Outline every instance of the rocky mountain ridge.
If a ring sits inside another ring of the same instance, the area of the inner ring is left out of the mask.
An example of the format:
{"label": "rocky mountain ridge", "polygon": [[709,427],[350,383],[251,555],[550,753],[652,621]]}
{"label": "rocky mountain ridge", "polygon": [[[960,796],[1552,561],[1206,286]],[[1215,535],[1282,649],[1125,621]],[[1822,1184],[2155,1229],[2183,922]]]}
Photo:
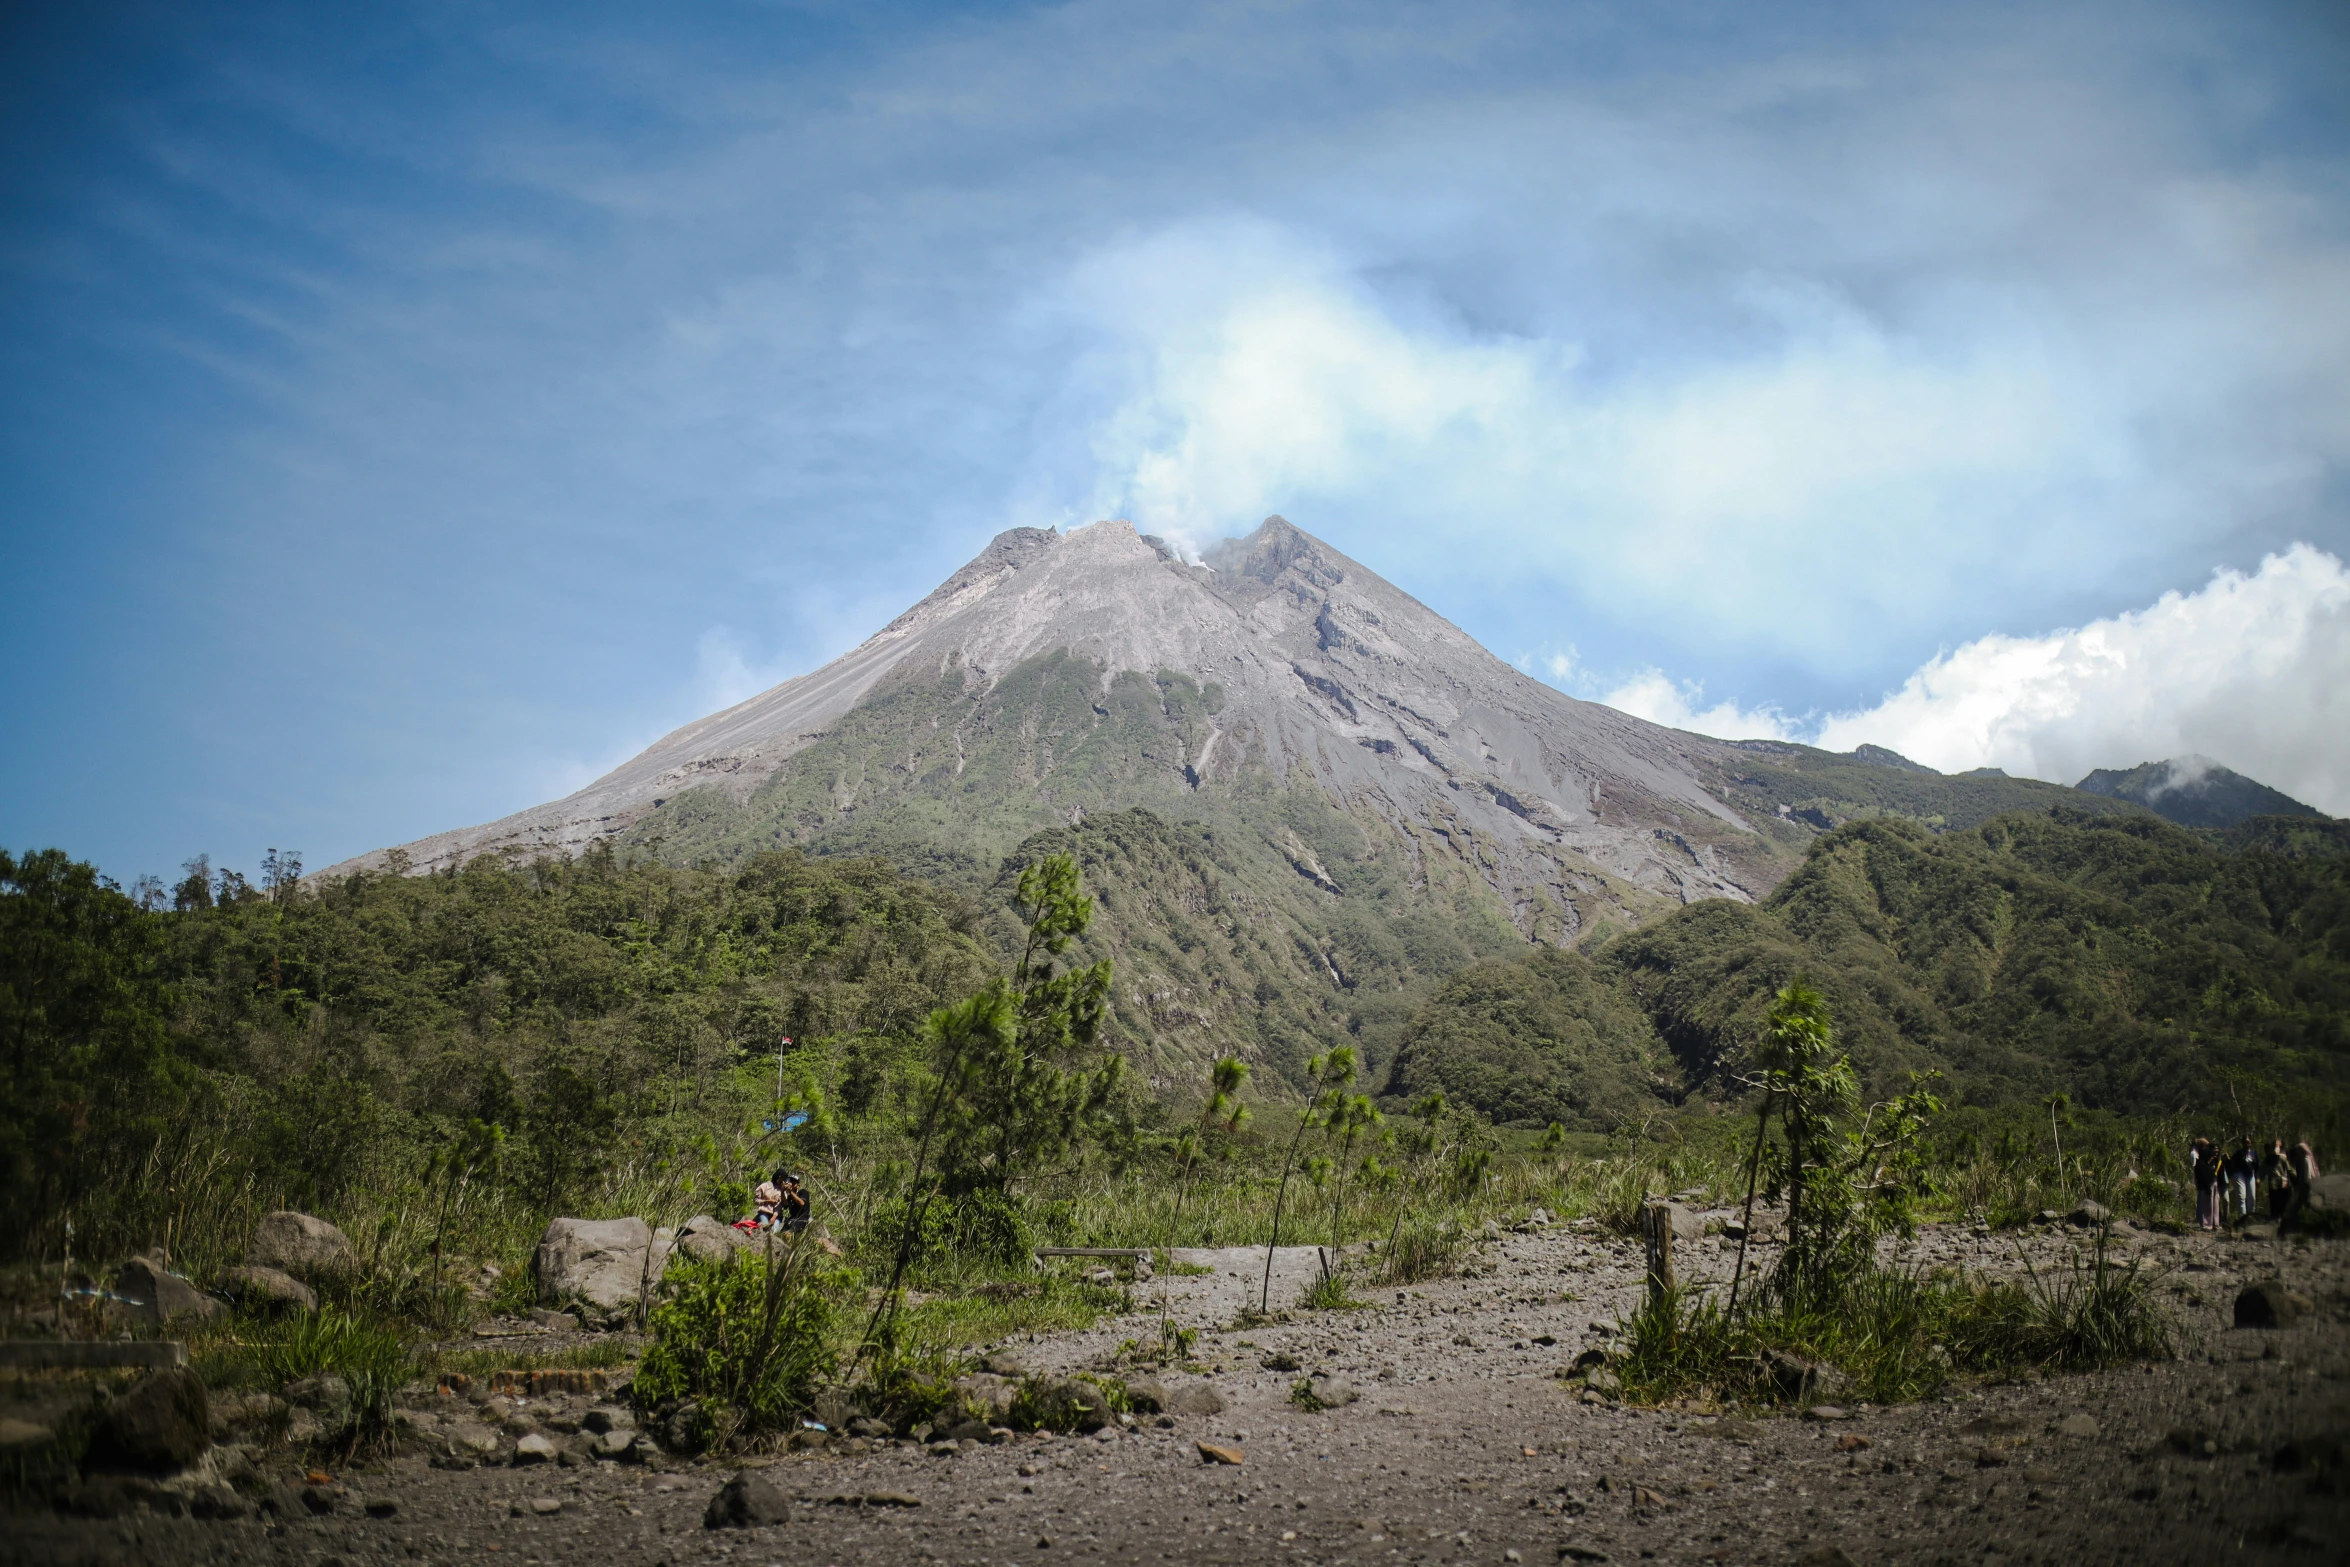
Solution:
{"label": "rocky mountain ridge", "polygon": [[[842,659],[682,729],[567,799],[349,862],[428,870],[484,852],[573,853],[596,839],[644,834],[664,809],[696,791],[739,812],[854,715],[915,688],[954,685],[954,698],[924,726],[944,741],[894,759],[895,772],[963,778],[970,722],[1011,675],[1062,659],[1086,666],[1103,696],[1129,675],[1156,686],[1161,722],[1127,797],[1086,802],[1087,787],[1046,756],[1018,784],[1037,791],[1030,829],[1135,802],[1166,808],[1240,789],[1309,791],[1390,836],[1408,857],[1457,863],[1483,882],[1525,933],[1572,940],[1594,903],[1758,897],[1782,872],[1749,823],[1705,785],[1732,748],[1570,697],[1519,672],[1379,576],[1277,517],[1193,565],[1121,521],[1060,533],[1031,529],[1007,531],[930,595]],[[828,810],[788,836],[803,841],[891,803],[904,777],[855,776],[826,755]],[[1301,876],[1337,896],[1343,890],[1303,837],[1273,828],[1268,835]]]}

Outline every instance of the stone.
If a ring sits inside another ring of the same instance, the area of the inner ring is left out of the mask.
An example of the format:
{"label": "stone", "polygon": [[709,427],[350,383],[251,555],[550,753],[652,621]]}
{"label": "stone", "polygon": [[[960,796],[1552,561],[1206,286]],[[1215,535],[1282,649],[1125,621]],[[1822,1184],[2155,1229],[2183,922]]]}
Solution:
{"label": "stone", "polygon": [[850,1436],[875,1441],[887,1440],[893,1435],[892,1428],[885,1422],[871,1417],[859,1416],[847,1421],[845,1428]]}
{"label": "stone", "polygon": [[533,1306],[526,1313],[526,1319],[543,1331],[578,1331],[582,1326],[580,1319],[572,1312]]}
{"label": "stone", "polygon": [[2309,1297],[2287,1290],[2280,1281],[2270,1280],[2248,1286],[2235,1298],[2233,1314],[2234,1327],[2241,1328],[2270,1329],[2289,1326],[2309,1315],[2315,1304]]}
{"label": "stone", "polygon": [[284,1385],[282,1396],[288,1405],[310,1412],[327,1430],[341,1430],[351,1421],[351,1392],[346,1380],[334,1372],[320,1372]]}
{"label": "stone", "polygon": [[700,1452],[707,1439],[699,1404],[694,1400],[687,1400],[680,1403],[661,1423],[659,1429],[659,1444],[674,1452],[688,1455]]}
{"label": "stone", "polygon": [[792,1499],[761,1472],[746,1470],[737,1472],[712,1498],[705,1512],[704,1526],[711,1529],[753,1527],[784,1523],[790,1520]]}
{"label": "stone", "polygon": [[223,1441],[242,1431],[274,1425],[283,1420],[289,1407],[282,1399],[269,1394],[252,1393],[212,1398],[210,1406],[210,1427],[214,1441]]}
{"label": "stone", "polygon": [[253,1506],[232,1487],[225,1484],[214,1483],[195,1487],[188,1497],[190,1515],[202,1521],[230,1521],[249,1516]]}
{"label": "stone", "polygon": [[650,1271],[652,1229],[641,1219],[634,1217],[599,1221],[560,1217],[549,1223],[534,1254],[534,1269],[541,1307],[582,1305],[606,1320],[634,1312],[648,1288],[659,1282],[659,1271]]}
{"label": "stone", "polygon": [[601,1434],[625,1431],[634,1434],[635,1417],[628,1409],[609,1406],[598,1406],[585,1411],[580,1420],[580,1428],[590,1433]]}
{"label": "stone", "polygon": [[1796,1558],[1796,1567],[1857,1567],[1851,1557],[1840,1548],[1832,1545],[1824,1545],[1804,1550]]}
{"label": "stone", "polygon": [[2077,1412],[2065,1417],[2056,1423],[2055,1430],[2058,1435],[2078,1439],[2094,1439],[2100,1434],[2100,1426],[2095,1418],[2085,1413]]}
{"label": "stone", "polygon": [[48,1427],[16,1418],[0,1418],[0,1453],[12,1456],[30,1452],[54,1440],[54,1432]]}
{"label": "stone", "polygon": [[517,1440],[512,1463],[519,1467],[549,1462],[555,1459],[558,1451],[553,1440],[544,1433],[533,1432]]}
{"label": "stone", "polygon": [[1162,1412],[1169,1397],[1163,1384],[1153,1377],[1129,1378],[1124,1385],[1129,1406],[1134,1412],[1147,1415]]}
{"label": "stone", "polygon": [[1766,1351],[1762,1357],[1763,1368],[1785,1399],[1828,1398],[1842,1389],[1844,1378],[1834,1367],[1775,1351]]}
{"label": "stone", "polygon": [[245,1259],[249,1265],[279,1270],[302,1279],[347,1271],[355,1267],[355,1255],[347,1236],[332,1223],[298,1211],[284,1210],[266,1214],[259,1222]]}
{"label": "stone", "polygon": [[175,1471],[195,1461],[209,1444],[209,1401],[202,1378],[191,1368],[177,1367],[150,1372],[105,1406],[97,1418],[90,1455],[99,1467],[131,1469],[158,1473]]}
{"label": "stone", "polygon": [[1032,1402],[1038,1424],[1049,1429],[1095,1433],[1108,1425],[1112,1417],[1106,1396],[1098,1386],[1072,1378],[1050,1380],[1035,1392]]}
{"label": "stone", "polygon": [[1336,1408],[1354,1404],[1359,1398],[1359,1392],[1347,1382],[1334,1378],[1316,1376],[1310,1380],[1309,1387],[1313,1399],[1324,1408]]}
{"label": "stone", "polygon": [[2068,1222],[2078,1227],[2097,1228],[2110,1223],[2113,1217],[2111,1210],[2104,1205],[2092,1200],[2084,1199],[2071,1210],[2067,1217]]}
{"label": "stone", "polygon": [[548,1497],[536,1497],[529,1500],[527,1504],[529,1512],[535,1516],[548,1517],[559,1515],[563,1509],[563,1503],[560,1498]]}
{"label": "stone", "polygon": [[140,1321],[158,1323],[185,1318],[202,1319],[220,1314],[225,1308],[222,1302],[198,1289],[187,1280],[165,1269],[153,1257],[133,1257],[120,1266],[114,1281],[114,1290],[131,1316]]}
{"label": "stone", "polygon": [[638,1434],[632,1430],[612,1430],[591,1434],[589,1438],[589,1451],[591,1456],[600,1460],[618,1462],[630,1462],[635,1457]]}
{"label": "stone", "polygon": [[1213,1386],[1204,1382],[1193,1382],[1170,1390],[1164,1405],[1165,1413],[1183,1415],[1210,1416],[1223,1412],[1226,1406],[1225,1401]]}
{"label": "stone", "polygon": [[1292,1373],[1301,1369],[1301,1364],[1294,1355],[1281,1351],[1271,1351],[1260,1356],[1259,1363],[1262,1369],[1277,1373]]}
{"label": "stone", "polygon": [[742,1243],[744,1233],[710,1215],[698,1215],[688,1220],[676,1233],[672,1250],[698,1263],[721,1263],[731,1260]]}
{"label": "stone", "polygon": [[316,1307],[316,1296],[308,1286],[279,1268],[247,1264],[225,1270],[216,1281],[220,1291],[248,1311],[313,1311]]}
{"label": "stone", "polygon": [[1858,1434],[1847,1434],[1838,1438],[1834,1446],[1837,1452],[1851,1453],[1869,1449],[1872,1445],[1869,1438]]}
{"label": "stone", "polygon": [[1244,1450],[1237,1446],[1200,1440],[1194,1444],[1205,1464],[1237,1466],[1244,1462]]}
{"label": "stone", "polygon": [[1849,1418],[1847,1411],[1840,1406],[1829,1404],[1819,1404],[1804,1410],[1804,1418],[1815,1421],[1828,1422],[1842,1421]]}
{"label": "stone", "polygon": [[1018,1395],[1018,1385],[1005,1377],[983,1372],[959,1377],[953,1384],[954,1391],[960,1395],[965,1406],[974,1412],[980,1421],[1000,1423],[1008,1417]]}
{"label": "stone", "polygon": [[396,1515],[399,1510],[398,1504],[394,1499],[378,1497],[368,1500],[364,1505],[363,1510],[368,1517],[378,1519],[387,1519]]}
{"label": "stone", "polygon": [[988,1354],[981,1360],[980,1367],[983,1371],[1000,1376],[1015,1379],[1025,1377],[1028,1369],[1025,1363],[1017,1357],[1008,1353],[999,1351]]}
{"label": "stone", "polygon": [[2336,1172],[2313,1179],[2304,1206],[2313,1211],[2333,1213],[2350,1212],[2350,1172]]}

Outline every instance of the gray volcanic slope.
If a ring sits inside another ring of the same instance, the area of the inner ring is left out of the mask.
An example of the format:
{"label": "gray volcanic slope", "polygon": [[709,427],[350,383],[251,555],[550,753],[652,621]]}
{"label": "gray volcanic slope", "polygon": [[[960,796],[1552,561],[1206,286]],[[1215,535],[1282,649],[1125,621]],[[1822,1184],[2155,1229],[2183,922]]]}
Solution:
{"label": "gray volcanic slope", "polygon": [[[896,812],[934,839],[968,834],[970,851],[1001,853],[1031,831],[1138,804],[1167,816],[1246,822],[1303,877],[1338,893],[1309,843],[1246,800],[1319,795],[1420,867],[1431,854],[1472,873],[1525,936],[1573,940],[1593,899],[1627,911],[1709,897],[1751,899],[1779,879],[1785,859],[1709,789],[1740,750],[1568,697],[1502,663],[1456,627],[1360,565],[1276,516],[1192,566],[1121,521],[1071,531],[1009,530],[925,599],[843,658],[679,730],[574,795],[482,826],[451,831],[334,868],[401,864],[419,872],[491,852],[571,854],[600,839],[644,837],[657,809],[696,800],[728,814],[731,850],[794,842],[817,846],[844,821],[869,831]],[[1110,754],[1088,729],[1107,725],[1141,691],[1154,727]],[[965,772],[987,738],[1018,732],[1016,760]],[[673,852],[709,812],[679,814]],[[762,837],[741,827],[764,811],[779,824]]]}

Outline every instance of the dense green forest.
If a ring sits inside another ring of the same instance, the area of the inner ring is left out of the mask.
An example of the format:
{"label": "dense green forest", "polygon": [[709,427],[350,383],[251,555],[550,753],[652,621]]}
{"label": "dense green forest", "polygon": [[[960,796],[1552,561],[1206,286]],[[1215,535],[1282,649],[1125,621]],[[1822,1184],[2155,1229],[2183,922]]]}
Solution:
{"label": "dense green forest", "polygon": [[259,887],[197,867],[169,908],[145,908],[57,850],[0,859],[0,1136],[5,1250],[54,1249],[68,1215],[88,1240],[156,1228],[155,1215],[181,1213],[193,1224],[220,1206],[331,1205],[352,1188],[395,1189],[487,1137],[496,1143],[495,1176],[523,1210],[538,1213],[681,1157],[714,1129],[738,1125],[785,1087],[830,1113],[873,1111],[898,1085],[923,1018],[997,971],[970,904],[871,862],[762,854],[721,872],[679,869],[598,849],[576,860],[515,867],[484,859],[450,875],[363,874],[312,884],[281,875]]}
{"label": "dense green forest", "polygon": [[2338,1122],[2350,1058],[2350,824],[2269,817],[2224,834],[2183,830],[2141,813],[2057,809],[1941,832],[1894,816],[1862,820],[1816,838],[1803,865],[1760,905],[1703,902],[1577,951],[1526,947],[1480,909],[1380,918],[1368,882],[1335,936],[1292,920],[1216,827],[1124,812],[1037,834],[977,896],[915,880],[876,858],[814,858],[790,849],[689,869],[608,847],[571,861],[303,880],[275,861],[260,885],[198,867],[171,897],[135,900],[55,850],[0,860],[0,1248],[53,1255],[69,1216],[87,1244],[150,1239],[163,1227],[234,1232],[237,1216],[284,1204],[332,1208],[353,1192],[509,1208],[515,1226],[570,1204],[700,1188],[714,1207],[760,1155],[759,1118],[787,1097],[870,1153],[900,1135],[922,1067],[921,1023],[1009,966],[1012,882],[1022,864],[1069,852],[1099,905],[1071,960],[1115,960],[1101,1042],[1132,1060],[1131,1121],[1195,1098],[1208,1056],[1231,1048],[1261,1067],[1259,1097],[1292,1102],[1304,1058],[1332,1035],[1361,1039],[1393,1105],[1432,1089],[1498,1124],[1617,1135],[1736,1099],[1769,998],[1799,973],[1825,993],[1867,1088],[1883,1094],[1932,1069],[1953,1106],[2025,1106],[2062,1091],[2083,1107],[2134,1116],[2231,1111],[2248,1126]]}
{"label": "dense green forest", "polygon": [[1739,1095],[1764,1012],[1780,985],[1805,974],[1826,994],[1866,1086],[1895,1093],[1913,1071],[1939,1071],[1951,1101],[1989,1107],[2065,1093],[2080,1104],[2129,1114],[2218,1113],[2282,1129],[2286,1114],[2334,1119],[2350,1077],[2350,823],[2262,817],[2226,834],[2192,832],[2148,816],[2058,809],[1998,816],[1968,830],[1940,832],[1892,816],[1854,822],[1815,842],[1804,865],[1759,905],[1700,903],[1583,953],[1540,952],[1465,969],[1417,1014],[1391,1067],[1392,1094],[1438,1088],[1505,1121],[1604,1129],[1620,1125],[1646,1095],[1716,1101]]}

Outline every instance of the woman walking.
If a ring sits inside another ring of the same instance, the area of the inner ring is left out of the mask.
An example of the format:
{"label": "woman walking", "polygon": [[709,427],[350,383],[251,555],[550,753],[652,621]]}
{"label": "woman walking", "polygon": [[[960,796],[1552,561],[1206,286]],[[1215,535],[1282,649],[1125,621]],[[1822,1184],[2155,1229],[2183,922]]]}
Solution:
{"label": "woman walking", "polygon": [[2222,1159],[2219,1150],[2208,1137],[2196,1137],[2191,1145],[2190,1156],[2197,1197],[2197,1223],[2205,1231],[2216,1231],[2220,1226],[2220,1184],[2222,1176]]}

